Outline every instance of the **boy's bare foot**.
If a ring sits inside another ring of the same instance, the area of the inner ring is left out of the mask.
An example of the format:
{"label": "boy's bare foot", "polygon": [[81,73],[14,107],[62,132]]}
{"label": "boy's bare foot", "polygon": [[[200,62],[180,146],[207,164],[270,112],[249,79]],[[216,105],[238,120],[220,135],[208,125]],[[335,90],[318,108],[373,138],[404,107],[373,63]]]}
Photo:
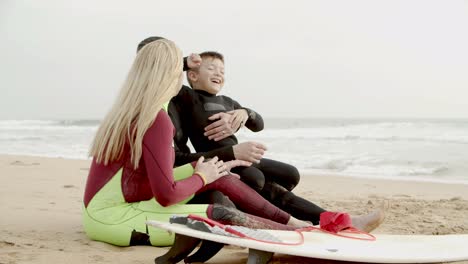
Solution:
{"label": "boy's bare foot", "polygon": [[386,200],[381,207],[366,215],[358,216],[352,216],[351,218],[353,227],[366,232],[370,232],[377,228],[384,220],[385,216],[385,211],[389,208],[389,204]]}

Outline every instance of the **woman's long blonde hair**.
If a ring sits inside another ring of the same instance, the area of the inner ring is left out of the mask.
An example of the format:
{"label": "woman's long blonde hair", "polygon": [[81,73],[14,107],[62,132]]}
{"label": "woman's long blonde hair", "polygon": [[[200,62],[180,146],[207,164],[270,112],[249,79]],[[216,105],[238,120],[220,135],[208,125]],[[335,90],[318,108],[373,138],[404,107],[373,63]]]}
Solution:
{"label": "woman's long blonde hair", "polygon": [[94,157],[97,162],[107,164],[122,157],[126,142],[129,142],[132,164],[136,170],[142,155],[142,143],[145,133],[153,123],[158,113],[162,108],[164,104],[177,94],[181,87],[181,77],[183,66],[183,58],[180,50],[172,41],[161,39],[148,44],[139,51],[129,72],[127,78],[122,87],[115,103],[100,125],[90,149],[90,156]]}

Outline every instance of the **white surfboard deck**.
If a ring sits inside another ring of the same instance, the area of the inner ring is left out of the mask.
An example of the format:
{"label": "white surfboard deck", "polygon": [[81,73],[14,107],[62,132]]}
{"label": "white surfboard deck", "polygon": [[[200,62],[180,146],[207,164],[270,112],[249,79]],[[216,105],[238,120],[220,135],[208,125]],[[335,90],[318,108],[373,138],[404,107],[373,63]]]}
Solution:
{"label": "white surfboard deck", "polygon": [[[270,244],[242,238],[236,238],[204,232],[192,229],[184,225],[150,220],[146,224],[172,232],[207,240],[265,251],[312,258],[360,262],[385,263],[427,263],[468,260],[468,234],[452,235],[375,235],[376,241],[364,241],[340,237],[318,231],[304,232],[304,244],[295,246]],[[263,230],[279,238],[284,242],[297,242],[301,240],[299,234],[293,231]]]}

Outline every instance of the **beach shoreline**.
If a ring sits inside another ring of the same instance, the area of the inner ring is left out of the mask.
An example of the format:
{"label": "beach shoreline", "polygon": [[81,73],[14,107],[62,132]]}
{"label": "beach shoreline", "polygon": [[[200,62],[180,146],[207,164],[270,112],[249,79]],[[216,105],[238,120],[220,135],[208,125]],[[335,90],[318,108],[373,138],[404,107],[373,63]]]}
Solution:
{"label": "beach shoreline", "polygon": [[[1,263],[35,263],[66,262],[71,264],[86,263],[152,263],[155,257],[166,252],[167,248],[145,247],[145,246],[121,248],[89,240],[83,232],[81,221],[82,198],[89,166],[91,160],[78,160],[25,156],[0,155],[1,180],[4,184],[0,185],[0,208],[4,214],[0,218],[0,249]],[[387,212],[386,221],[374,232],[384,234],[417,234],[432,235],[455,234],[468,234],[468,185],[461,184],[362,178],[321,175],[302,175],[301,181],[294,192],[331,211],[346,211],[352,214],[365,213],[377,207],[385,200],[390,202],[390,208]],[[231,247],[224,250],[208,263],[245,263],[247,250]],[[326,262],[288,256],[275,256],[271,263],[336,263],[330,260]]]}

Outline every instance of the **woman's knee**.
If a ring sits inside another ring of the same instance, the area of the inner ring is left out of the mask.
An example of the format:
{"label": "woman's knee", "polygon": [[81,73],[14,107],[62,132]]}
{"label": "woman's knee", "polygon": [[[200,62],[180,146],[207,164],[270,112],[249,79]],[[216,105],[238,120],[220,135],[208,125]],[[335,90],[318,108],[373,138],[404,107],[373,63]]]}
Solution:
{"label": "woman's knee", "polygon": [[201,192],[196,194],[194,198],[189,201],[188,204],[220,204],[224,205],[228,207],[235,207],[235,204],[230,200],[228,196],[223,193],[222,191],[218,190],[214,189],[216,190],[209,190]]}
{"label": "woman's knee", "polygon": [[235,204],[230,200],[228,196],[224,195],[222,192],[218,191],[214,191],[209,194],[209,203],[215,204],[219,204],[224,206],[229,207],[235,208]]}
{"label": "woman's knee", "polygon": [[230,222],[235,218],[240,216],[241,212],[234,208],[225,206],[220,204],[213,204],[211,207],[210,213],[208,215],[209,218],[220,222]]}

